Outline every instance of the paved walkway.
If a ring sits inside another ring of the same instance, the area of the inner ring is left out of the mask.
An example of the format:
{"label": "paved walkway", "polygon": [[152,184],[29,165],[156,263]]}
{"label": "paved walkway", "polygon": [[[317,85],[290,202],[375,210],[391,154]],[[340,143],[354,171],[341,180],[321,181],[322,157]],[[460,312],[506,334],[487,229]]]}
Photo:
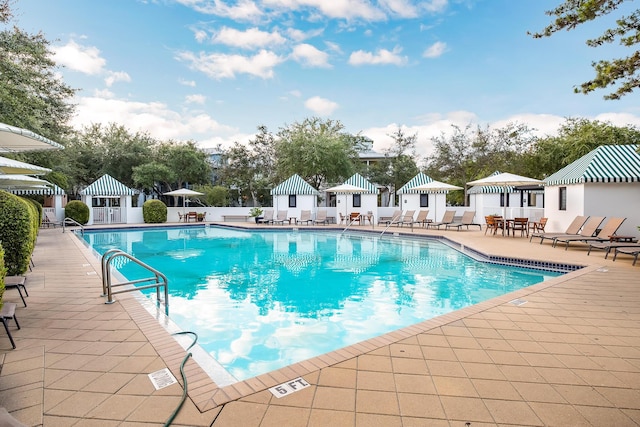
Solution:
{"label": "paved walkway", "polygon": [[[601,252],[586,256],[585,249],[571,248],[567,251],[520,238],[484,236],[483,232],[434,232],[489,254],[587,265],[580,271],[308,361],[231,386],[218,388],[192,359],[185,363],[190,394],[173,422],[175,426],[449,426],[522,425],[631,426],[640,425],[640,266],[632,267],[628,257],[605,261]],[[10,325],[18,347],[13,351],[4,333],[0,334],[0,406],[6,407],[15,418],[30,426],[162,426],[180,403],[183,392],[178,368],[186,352],[132,294],[120,295],[116,304],[105,305],[101,296],[100,263],[73,235],[57,229],[42,229],[34,255],[35,266],[28,276],[28,307],[23,308],[16,290],[7,290],[4,300],[18,303],[17,316],[23,329]],[[311,386],[277,400],[266,388],[301,376]],[[169,367],[180,383],[156,391],[147,374]],[[510,303],[517,298],[527,302],[521,305]]]}

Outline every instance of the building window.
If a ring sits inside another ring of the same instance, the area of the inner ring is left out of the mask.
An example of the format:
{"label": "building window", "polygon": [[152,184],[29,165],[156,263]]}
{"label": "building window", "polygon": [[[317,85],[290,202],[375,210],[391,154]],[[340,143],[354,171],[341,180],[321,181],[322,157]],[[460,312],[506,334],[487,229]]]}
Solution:
{"label": "building window", "polygon": [[289,208],[295,208],[296,206],[296,195],[289,195]]}
{"label": "building window", "polygon": [[429,199],[428,194],[420,194],[420,207],[428,207],[429,205]]}
{"label": "building window", "polygon": [[528,205],[529,207],[533,207],[537,206],[537,194],[533,193],[529,193],[528,196]]}
{"label": "building window", "polygon": [[506,206],[505,203],[505,193],[501,193],[500,196],[500,207],[510,206],[509,205],[509,193],[506,193]]}
{"label": "building window", "polygon": [[361,207],[361,195],[359,194],[354,194],[353,197],[353,207]]}
{"label": "building window", "polygon": [[559,187],[559,210],[566,210],[567,208],[567,188],[565,187]]}

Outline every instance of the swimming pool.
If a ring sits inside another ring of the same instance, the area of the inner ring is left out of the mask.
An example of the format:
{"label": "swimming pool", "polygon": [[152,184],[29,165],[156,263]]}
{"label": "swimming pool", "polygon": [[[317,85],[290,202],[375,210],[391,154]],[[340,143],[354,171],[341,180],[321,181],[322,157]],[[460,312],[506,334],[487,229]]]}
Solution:
{"label": "swimming pool", "polygon": [[[111,248],[121,249],[162,272],[169,278],[170,318],[180,329],[197,332],[199,345],[220,364],[234,380],[243,380],[483,301],[557,276],[561,273],[480,262],[438,241],[425,239],[383,237],[368,233],[350,235],[327,231],[247,231],[224,228],[191,226],[179,228],[162,228],[85,231],[84,240],[100,254]],[[124,263],[117,269],[130,280],[146,276],[134,263]],[[229,379],[213,378],[220,385]]]}

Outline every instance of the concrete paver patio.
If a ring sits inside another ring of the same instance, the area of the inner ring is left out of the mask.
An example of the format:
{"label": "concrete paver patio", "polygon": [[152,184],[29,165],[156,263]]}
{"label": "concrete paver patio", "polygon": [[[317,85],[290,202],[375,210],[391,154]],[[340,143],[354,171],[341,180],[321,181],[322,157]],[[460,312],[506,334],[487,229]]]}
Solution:
{"label": "concrete paver patio", "polygon": [[[485,235],[476,231],[427,231],[431,234],[442,235],[487,254],[586,265],[583,269],[534,286],[231,386],[219,388],[192,359],[185,364],[189,395],[172,424],[178,426],[452,426],[519,425],[634,426],[640,424],[640,267],[632,267],[629,258],[605,260],[601,251],[587,256],[584,248],[559,249],[518,238]],[[10,324],[18,349],[12,350],[7,336],[0,336],[0,403],[19,421],[31,426],[162,426],[179,404],[183,391],[179,368],[186,352],[139,302],[134,293],[120,295],[116,304],[105,305],[101,292],[100,263],[75,236],[57,229],[41,229],[34,255],[35,267],[27,275],[28,307],[23,308],[16,290],[6,290],[5,301],[19,302],[17,314],[22,330]],[[277,400],[267,388],[301,376],[312,386]],[[156,391],[147,374],[169,367],[180,383]],[[517,298],[527,302],[519,306],[510,302]],[[415,234],[428,232],[417,228]]]}

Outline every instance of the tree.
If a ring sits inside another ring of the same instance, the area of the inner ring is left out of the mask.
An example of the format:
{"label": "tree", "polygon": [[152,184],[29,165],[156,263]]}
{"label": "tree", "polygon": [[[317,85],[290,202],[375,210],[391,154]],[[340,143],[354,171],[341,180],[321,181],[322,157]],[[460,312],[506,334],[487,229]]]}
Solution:
{"label": "tree", "polygon": [[[42,33],[34,34],[27,33],[14,26],[0,31],[0,122],[28,129],[51,139],[59,140],[70,131],[69,122],[75,107],[70,101],[76,91],[66,85],[59,76],[58,67],[52,59],[52,53],[49,47],[50,43]],[[12,16],[9,6],[10,0],[0,0],[0,24],[9,24]]]}
{"label": "tree", "polygon": [[344,127],[339,121],[328,120],[324,121],[316,117],[306,119],[301,123],[295,123],[279,131],[275,145],[277,178],[283,180],[294,174],[298,174],[317,190],[325,183],[342,181],[353,174],[354,166],[358,161],[357,144],[357,139],[345,132]]}
{"label": "tree", "polygon": [[[605,100],[618,99],[631,92],[640,85],[640,76],[638,72],[640,65],[640,51],[634,50],[627,57],[617,59],[592,62],[592,66],[596,72],[596,77],[575,87],[573,92],[587,94],[597,89],[603,89],[617,84],[617,89],[604,97]],[[563,29],[571,30],[582,24],[615,12],[619,6],[629,0],[567,0],[554,9],[545,12],[550,16],[555,16],[555,20],[542,31],[533,34],[534,38],[548,37]],[[608,29],[599,37],[587,40],[586,44],[591,47],[596,47],[617,41],[622,46],[633,49],[640,41],[640,10],[637,9],[627,16],[621,16],[616,19],[616,27]]]}
{"label": "tree", "polygon": [[[417,139],[417,134],[411,135],[406,135],[400,127],[393,134],[389,135],[395,143],[384,152],[385,158],[381,161],[373,165],[369,171],[369,178],[373,181],[380,185],[386,186],[389,193],[394,195],[396,190],[415,176],[419,171],[415,161],[415,147]],[[394,197],[390,197],[387,203],[392,204]]]}

